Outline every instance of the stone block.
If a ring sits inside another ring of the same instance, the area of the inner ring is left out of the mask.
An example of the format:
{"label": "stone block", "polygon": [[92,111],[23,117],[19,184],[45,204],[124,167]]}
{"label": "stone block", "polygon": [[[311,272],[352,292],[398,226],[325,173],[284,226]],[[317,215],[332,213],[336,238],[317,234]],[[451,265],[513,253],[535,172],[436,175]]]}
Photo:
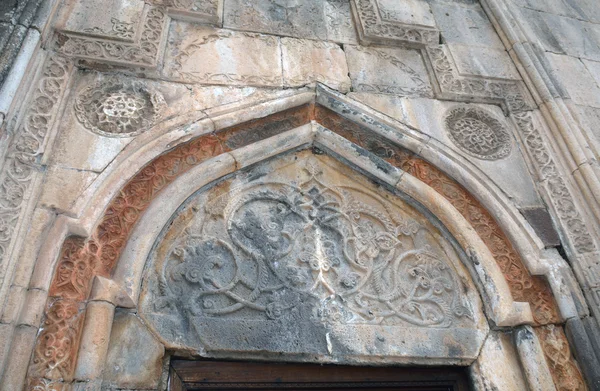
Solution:
{"label": "stone block", "polygon": [[432,96],[432,89],[422,57],[418,51],[398,48],[370,48],[346,45],[345,49],[353,91],[389,94],[404,96]]}
{"label": "stone block", "polygon": [[63,212],[71,212],[73,207],[83,191],[91,184],[98,175],[96,172],[77,169],[63,168],[53,166],[48,169],[45,180],[45,184],[39,202],[41,206]]}
{"label": "stone block", "polygon": [[380,94],[359,92],[350,92],[348,96],[398,121],[413,127],[418,127],[418,123],[412,114],[409,98],[402,97],[384,94]]}
{"label": "stone block", "polygon": [[139,0],[100,0],[96,1],[70,1],[70,13],[64,25],[64,30],[84,34],[116,39],[133,42],[140,27],[143,16],[144,2]]}
{"label": "stone block", "polygon": [[129,389],[156,389],[162,373],[162,364],[164,353],[164,347],[153,336],[136,315],[125,311],[118,311],[115,315],[108,348],[106,366],[104,372],[104,382],[103,387],[111,387]]}
{"label": "stone block", "polygon": [[550,66],[555,78],[561,83],[574,103],[581,105],[600,108],[600,88],[595,79],[590,73],[584,64],[580,59],[569,56],[550,53],[546,53]]}
{"label": "stone block", "polygon": [[352,17],[350,2],[350,0],[325,0],[323,4],[325,21],[327,30],[327,39],[330,41],[349,44],[357,44],[358,40]]}
{"label": "stone block", "polygon": [[300,86],[314,82],[320,82],[331,88],[343,92],[347,92],[350,88],[351,83],[348,74],[348,68],[344,51],[336,44],[332,43],[298,39],[292,38],[281,38],[282,51],[283,73],[283,82],[285,87],[291,87]]}
{"label": "stone block", "polygon": [[461,44],[475,46],[483,46],[491,48],[495,48],[503,50],[504,46],[482,8],[478,5],[468,6],[437,2],[431,4],[433,13],[439,29],[440,29],[444,43],[453,44]]}
{"label": "stone block", "polygon": [[303,38],[322,40],[327,40],[327,31],[323,6],[324,0],[225,0],[224,7],[224,27],[232,29]]}
{"label": "stone block", "polygon": [[436,25],[431,9],[427,1],[421,0],[405,0],[401,1],[393,0],[378,0],[379,12],[383,20],[390,22],[430,27],[435,27]]}
{"label": "stone block", "polygon": [[278,87],[282,85],[281,48],[278,37],[249,33],[235,32],[181,22],[174,22],[171,26],[165,58],[165,66],[164,73],[168,78],[195,83],[207,84]]}
{"label": "stone block", "polygon": [[553,53],[566,54],[576,57],[600,61],[600,27],[598,24],[590,23],[580,20],[544,12],[521,8],[518,13],[522,18],[521,25],[528,35],[533,36],[541,45],[545,50]]}
{"label": "stone block", "polygon": [[459,73],[463,76],[480,76],[484,77],[517,80],[522,79],[508,53],[502,49],[478,47],[456,44],[449,44],[448,46],[453,58]]}
{"label": "stone block", "polygon": [[521,212],[534,229],[546,247],[554,247],[559,246],[561,242],[550,215],[546,208],[532,208],[528,209],[522,209]]}
{"label": "stone block", "polygon": [[527,390],[529,389],[521,371],[517,353],[515,350],[510,334],[499,332],[491,332],[483,347],[477,360],[472,367],[476,381],[476,385],[475,389],[488,390],[517,391]]}

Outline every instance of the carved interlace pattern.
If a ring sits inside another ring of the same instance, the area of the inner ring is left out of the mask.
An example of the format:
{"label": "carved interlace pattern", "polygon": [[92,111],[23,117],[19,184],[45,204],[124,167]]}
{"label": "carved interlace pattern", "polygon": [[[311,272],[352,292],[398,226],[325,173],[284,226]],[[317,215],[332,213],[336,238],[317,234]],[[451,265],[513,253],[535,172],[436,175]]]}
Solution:
{"label": "carved interlace pattern", "polygon": [[503,101],[511,112],[516,112],[530,109],[530,106],[523,94],[524,88],[520,82],[514,81],[502,81],[471,77],[461,76],[458,71],[453,61],[447,54],[445,46],[428,46],[426,49],[442,94],[448,98],[473,100],[473,98],[478,98],[484,101],[491,100],[498,100]]}
{"label": "carved interlace pattern", "polygon": [[158,311],[168,306],[196,316],[226,316],[241,312],[248,316],[248,310],[265,319],[276,319],[289,316],[308,307],[313,318],[335,322],[449,327],[462,319],[472,318],[472,311],[462,291],[460,280],[441,244],[437,243],[427,228],[411,218],[396,206],[363,188],[359,189],[349,184],[330,186],[323,177],[320,163],[316,159],[306,162],[307,179],[297,185],[266,181],[237,188],[208,202],[203,213],[198,215],[201,227],[187,229],[163,262],[156,262],[162,295],[156,304]]}
{"label": "carved interlace pattern", "polygon": [[363,39],[378,41],[382,39],[386,39],[418,46],[425,46],[439,43],[439,31],[431,28],[425,28],[382,20],[377,0],[352,0],[353,11],[357,17],[357,24]]}
{"label": "carved interlace pattern", "polygon": [[483,110],[475,108],[463,107],[457,107],[450,110],[447,114],[444,119],[446,129],[452,141],[462,150],[478,158],[488,160],[496,160],[501,159],[509,155],[511,151],[511,143],[510,136],[504,125],[498,120]]}
{"label": "carved interlace pattern", "polygon": [[44,150],[45,141],[54,121],[58,105],[68,79],[71,65],[62,57],[50,57],[44,66],[41,77],[22,125],[14,136],[14,140],[8,149],[3,170],[0,174],[0,275],[2,280],[7,269],[5,264],[8,251],[25,202],[26,196],[38,167],[40,158]]}
{"label": "carved interlace pattern", "polygon": [[557,391],[586,391],[587,389],[581,373],[577,364],[571,354],[568,341],[561,326],[549,325],[541,328],[536,328],[536,332],[539,338],[547,363],[550,368]]}
{"label": "carved interlace pattern", "polygon": [[59,34],[57,42],[57,49],[62,53],[69,56],[83,59],[118,63],[132,65],[155,67],[161,42],[167,19],[166,11],[160,7],[151,7],[148,11],[144,19],[141,35],[139,42],[132,43],[128,43],[111,40],[101,39],[71,35],[64,33]]}
{"label": "carved interlace pattern", "polygon": [[[582,254],[594,252],[597,248],[586,224],[574,202],[574,198],[556,164],[547,146],[542,137],[538,128],[534,125],[532,117],[530,113],[519,113],[514,115],[517,124],[522,133],[525,145],[536,166],[542,181],[547,181],[547,187],[550,194],[551,201],[560,219],[567,230],[569,239],[577,252]],[[596,280],[594,284],[599,283]]]}
{"label": "carved interlace pattern", "polygon": [[460,185],[435,167],[425,161],[415,157],[387,141],[376,136],[371,132],[332,114],[320,110],[315,113],[319,123],[341,135],[345,138],[367,149],[391,164],[404,170],[424,182],[451,202],[454,207],[459,211],[472,226],[490,250],[509,285],[514,301],[530,302],[535,322],[539,324],[546,324],[559,321],[557,307],[551,291],[542,277],[531,276],[520,257],[498,224],[486,209]]}
{"label": "carved interlace pattern", "polygon": [[99,82],[84,89],[78,96],[75,103],[75,110],[78,120],[88,129],[105,136],[132,136],[142,132],[155,123],[160,118],[161,112],[166,104],[161,94],[151,89],[143,83],[113,78]]}
{"label": "carved interlace pattern", "polygon": [[74,301],[58,299],[50,305],[46,312],[44,321],[42,325],[42,332],[39,336],[29,373],[36,374],[43,373],[46,378],[56,380],[63,379],[68,381],[72,379],[79,340],[78,338],[83,322],[82,304]]}

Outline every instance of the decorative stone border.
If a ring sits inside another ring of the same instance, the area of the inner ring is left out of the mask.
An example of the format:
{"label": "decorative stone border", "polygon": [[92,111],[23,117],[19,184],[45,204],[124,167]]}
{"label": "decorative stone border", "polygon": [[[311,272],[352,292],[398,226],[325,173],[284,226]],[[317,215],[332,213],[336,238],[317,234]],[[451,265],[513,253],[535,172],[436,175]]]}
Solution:
{"label": "decorative stone border", "polygon": [[[392,142],[355,122],[348,120],[321,106],[305,105],[283,111],[265,118],[234,126],[222,131],[201,136],[157,158],[147,165],[119,191],[106,210],[99,224],[89,238],[71,236],[66,239],[60,254],[55,276],[49,293],[50,297],[43,326],[38,339],[29,373],[31,385],[50,380],[72,381],[74,374],[75,364],[85,312],[85,302],[89,296],[93,276],[110,276],[126,244],[134,226],[156,195],[177,177],[207,159],[300,126],[314,120],[346,139],[396,167],[401,168],[435,190],[458,210],[473,227],[492,253],[509,286],[514,300],[530,302],[536,324],[549,324],[560,320],[552,294],[543,278],[531,276],[509,241],[493,218],[464,188],[422,159],[400,148]],[[476,265],[481,263],[476,252],[469,253]],[[330,97],[333,107],[343,104]]]}
{"label": "decorative stone border", "polygon": [[518,112],[532,109],[532,103],[524,84],[520,81],[506,81],[474,77],[461,76],[452,58],[448,53],[448,48],[444,45],[428,46],[424,51],[424,55],[429,61],[437,82],[434,86],[435,92],[440,98],[445,99],[471,102],[490,103],[501,103],[507,111]]}
{"label": "decorative stone border", "polygon": [[433,44],[439,44],[439,31],[434,28],[428,28],[420,26],[389,22],[382,19],[377,0],[351,0],[352,9],[355,19],[360,41],[365,44],[376,43],[393,43],[415,47],[422,47]]}

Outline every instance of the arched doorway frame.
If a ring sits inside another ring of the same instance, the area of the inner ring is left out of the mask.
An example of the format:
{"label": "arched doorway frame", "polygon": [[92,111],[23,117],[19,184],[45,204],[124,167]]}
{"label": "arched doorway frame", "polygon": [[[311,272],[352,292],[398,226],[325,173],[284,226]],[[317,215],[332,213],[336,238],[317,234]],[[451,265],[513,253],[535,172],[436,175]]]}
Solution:
{"label": "arched doorway frame", "polygon": [[[37,264],[32,283],[47,287],[61,258],[61,243],[69,236],[92,237],[109,204],[141,169],[168,151],[198,137],[208,136],[217,131],[305,105],[319,105],[369,129],[373,134],[416,154],[444,172],[449,173],[477,199],[494,218],[517,251],[530,274],[546,276],[558,305],[561,320],[572,317],[576,312],[572,297],[563,286],[562,273],[566,272],[565,265],[557,258],[543,251],[543,244],[508,199],[474,166],[417,130],[392,120],[324,87],[318,87],[317,93],[307,90],[252,107],[229,111],[225,108],[212,113],[193,113],[161,124],[134,140],[89,189],[79,205],[77,216],[61,218],[50,233]],[[392,175],[373,168],[374,162],[370,157],[356,156],[351,142],[321,126],[318,119],[308,116],[309,123],[274,137],[291,137],[284,149],[315,142],[335,151],[347,159],[353,159],[356,165],[394,186],[401,182],[406,192],[412,191],[415,195],[426,193],[431,194],[428,207],[452,232],[482,265],[481,275],[488,276],[493,283],[483,288],[481,296],[491,298],[489,316],[497,325],[511,327],[534,323],[528,303],[514,302],[490,251],[451,203],[421,181],[397,168],[391,169]],[[125,251],[112,278],[96,275],[94,284],[88,281],[92,296],[85,295],[82,302],[89,299],[86,319],[92,319],[94,302],[108,302],[115,306],[131,307],[135,305],[137,295],[130,279],[140,268],[133,268],[124,243]],[[227,162],[217,162],[218,156],[196,165],[169,185],[187,182],[181,178],[194,178],[194,187],[198,188],[198,177],[203,173],[224,174],[284,150],[272,149],[270,154],[260,153],[268,148],[255,148],[258,152],[255,156],[240,148],[225,153]],[[71,352],[69,365],[74,375],[82,366],[75,366],[76,357],[98,358],[99,351],[90,351],[89,338],[98,335],[89,332],[81,316],[76,327],[83,331],[80,348]],[[548,373],[548,368],[541,364],[535,373]],[[49,376],[50,380],[69,377],[54,373]],[[101,368],[94,368],[89,371],[90,376],[97,375]],[[146,209],[143,216],[152,216],[151,209]],[[134,243],[135,230],[127,243]],[[37,377],[35,367],[31,373],[32,379]],[[160,204],[157,197],[149,206]],[[56,369],[51,367],[41,378]],[[537,358],[541,354],[539,350],[533,349]],[[272,140],[260,141],[271,146]],[[104,335],[111,335],[109,328]],[[219,176],[205,178],[213,180]],[[44,331],[53,330],[47,326]],[[74,340],[79,341],[79,334]]]}

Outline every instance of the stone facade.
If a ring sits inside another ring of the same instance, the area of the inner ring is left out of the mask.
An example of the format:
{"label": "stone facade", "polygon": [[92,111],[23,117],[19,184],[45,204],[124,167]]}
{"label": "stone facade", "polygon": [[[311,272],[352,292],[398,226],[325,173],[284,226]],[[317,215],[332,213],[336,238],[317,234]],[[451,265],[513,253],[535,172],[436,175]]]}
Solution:
{"label": "stone facade", "polygon": [[171,357],[283,361],[369,365],[468,366],[473,390],[600,390],[600,154],[600,12],[592,0],[515,1],[507,0],[102,0],[30,1],[0,6],[0,122],[0,390],[166,390]]}

